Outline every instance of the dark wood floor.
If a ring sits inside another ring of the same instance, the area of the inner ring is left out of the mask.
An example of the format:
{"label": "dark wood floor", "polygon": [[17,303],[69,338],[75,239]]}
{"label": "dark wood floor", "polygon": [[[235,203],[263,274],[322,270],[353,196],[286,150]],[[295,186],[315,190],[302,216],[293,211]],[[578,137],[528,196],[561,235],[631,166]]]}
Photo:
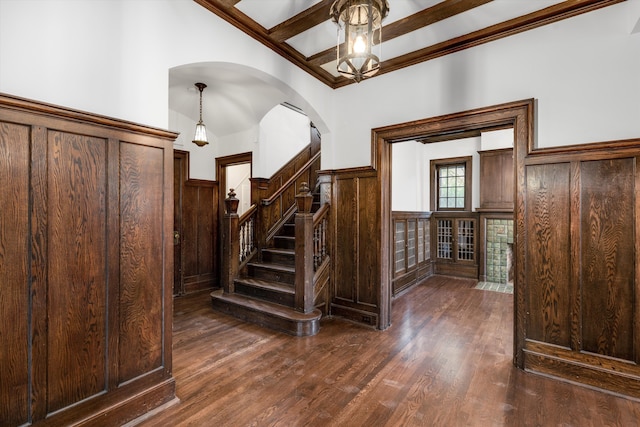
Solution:
{"label": "dark wood floor", "polygon": [[640,403],[518,370],[512,364],[513,295],[473,289],[474,281],[433,277],[394,301],[392,325],[387,331],[376,331],[339,319],[322,320],[320,333],[314,337],[296,338],[244,323],[212,311],[208,294],[203,293],[175,299],[173,368],[180,402],[141,421],[140,426],[496,426],[635,426],[640,424]]}

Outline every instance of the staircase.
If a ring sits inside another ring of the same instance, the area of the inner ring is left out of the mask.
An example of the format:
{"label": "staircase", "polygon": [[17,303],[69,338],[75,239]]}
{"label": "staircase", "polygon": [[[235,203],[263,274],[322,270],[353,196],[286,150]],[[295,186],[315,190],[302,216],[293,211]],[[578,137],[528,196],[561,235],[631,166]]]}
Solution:
{"label": "staircase", "polygon": [[[315,335],[319,330],[319,323],[322,313],[318,308],[306,313],[295,310],[295,280],[296,276],[295,243],[295,214],[280,229],[275,235],[271,246],[262,250],[258,261],[250,260],[233,281],[233,292],[225,293],[222,289],[211,293],[213,309],[246,321],[297,336],[306,336]],[[317,211],[319,204],[319,195],[314,195],[313,212]]]}

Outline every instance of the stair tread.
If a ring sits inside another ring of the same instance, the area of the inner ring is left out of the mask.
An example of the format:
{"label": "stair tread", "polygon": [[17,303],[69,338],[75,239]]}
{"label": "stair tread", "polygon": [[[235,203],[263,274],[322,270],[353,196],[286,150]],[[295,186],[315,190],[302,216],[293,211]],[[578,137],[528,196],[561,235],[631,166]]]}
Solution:
{"label": "stair tread", "polygon": [[280,248],[266,248],[262,250],[264,251],[262,252],[270,252],[275,253],[288,255],[289,254],[295,254],[295,250],[294,249]]}
{"label": "stair tread", "polygon": [[235,282],[239,282],[243,284],[257,287],[267,289],[274,290],[282,292],[291,294],[295,294],[295,291],[292,285],[286,283],[264,280],[251,277],[241,277],[235,280]]}
{"label": "stair tread", "polygon": [[281,235],[277,235],[273,237],[275,238],[273,239],[280,239],[291,240],[291,239],[295,240],[295,236]]}
{"label": "stair tread", "polygon": [[246,264],[253,267],[264,268],[284,272],[291,273],[295,273],[295,266],[289,266],[281,264],[273,263],[255,262],[251,262]]}
{"label": "stair tread", "polygon": [[313,321],[318,319],[322,316],[320,310],[316,309],[306,314],[285,306],[279,304],[257,299],[247,296],[236,294],[225,294],[223,290],[218,290],[211,293],[211,297],[223,301],[241,306],[257,311],[270,313],[271,315],[296,321]]}

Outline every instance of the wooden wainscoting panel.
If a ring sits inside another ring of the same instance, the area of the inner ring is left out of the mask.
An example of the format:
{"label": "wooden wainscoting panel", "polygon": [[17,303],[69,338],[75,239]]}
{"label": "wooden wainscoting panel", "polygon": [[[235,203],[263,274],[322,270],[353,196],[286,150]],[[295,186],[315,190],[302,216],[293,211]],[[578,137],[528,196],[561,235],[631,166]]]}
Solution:
{"label": "wooden wainscoting panel", "polygon": [[634,353],[634,336],[637,340],[637,331],[634,327],[634,260],[635,240],[634,234],[635,176],[635,158],[580,162],[581,193],[581,261],[582,316],[586,321],[582,321],[582,349],[586,351],[632,361],[637,357]]}
{"label": "wooden wainscoting panel", "polygon": [[331,309],[332,314],[346,317],[369,325],[378,326],[379,300],[379,264],[377,242],[380,224],[377,193],[376,195],[376,174],[367,169],[362,171],[338,173],[334,178],[334,199],[332,215],[334,219],[335,253],[333,257],[335,283]]}
{"label": "wooden wainscoting panel", "polygon": [[3,184],[0,188],[0,263],[0,320],[8,320],[0,323],[0,379],[0,412],[3,424],[14,425],[26,424],[28,420],[29,385],[28,342],[23,338],[29,336],[29,312],[23,308],[29,306],[29,293],[26,285],[29,280],[29,249],[31,242],[29,236],[29,197],[30,127],[12,123],[0,122],[0,180]]}
{"label": "wooden wainscoting panel", "polygon": [[378,307],[379,281],[379,265],[376,241],[379,230],[378,200],[376,192],[376,176],[364,176],[357,178],[358,189],[357,194],[357,258],[358,277],[357,288],[357,303]]}
{"label": "wooden wainscoting panel", "polygon": [[578,382],[640,399],[640,368],[638,364],[639,281],[638,268],[638,211],[639,201],[637,187],[640,182],[637,161],[640,150],[640,140],[604,143],[534,151],[525,160],[526,181],[524,210],[525,230],[525,252],[524,267],[526,274],[526,337],[524,349],[524,368],[571,381]]}
{"label": "wooden wainscoting panel", "polygon": [[163,198],[164,154],[162,149],[124,142],[120,146],[120,216],[121,220],[120,243],[119,368],[119,379],[121,383],[130,380],[161,366],[163,361],[163,276],[163,222],[157,219],[163,211]]}
{"label": "wooden wainscoting panel", "polygon": [[554,344],[566,347],[570,347],[570,321],[571,303],[569,299],[568,286],[570,282],[570,204],[569,189],[570,163],[556,163],[558,164],[533,165],[526,167],[526,192],[525,219],[527,239],[526,258],[526,287],[527,338]]}
{"label": "wooden wainscoting panel", "polygon": [[48,222],[48,253],[56,255],[55,260],[48,265],[47,333],[48,347],[47,365],[48,393],[48,414],[102,392],[106,389],[105,366],[107,346],[107,290],[106,261],[107,222],[106,211],[107,187],[107,141],[103,139],[50,130],[48,134]]}
{"label": "wooden wainscoting panel", "polygon": [[120,425],[176,397],[171,373],[171,348],[173,240],[172,231],[173,192],[171,155],[176,134],[114,119],[0,94],[0,223],[0,425],[72,425]]}
{"label": "wooden wainscoting panel", "polygon": [[356,301],[355,285],[357,280],[357,266],[355,261],[357,229],[356,202],[357,180],[350,178],[343,178],[337,177],[335,184],[335,203],[331,204],[335,208],[334,222],[336,241],[335,255],[333,259],[335,271],[335,290],[334,297],[339,300],[350,301]]}

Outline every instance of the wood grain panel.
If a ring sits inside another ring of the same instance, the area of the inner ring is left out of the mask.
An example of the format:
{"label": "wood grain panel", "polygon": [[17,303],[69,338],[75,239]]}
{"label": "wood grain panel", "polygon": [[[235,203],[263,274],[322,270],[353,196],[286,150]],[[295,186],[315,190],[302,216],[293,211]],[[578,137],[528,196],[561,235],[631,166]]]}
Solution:
{"label": "wood grain panel", "polygon": [[[142,289],[141,297],[133,297],[119,284],[129,285],[132,274],[121,280],[121,266],[148,269],[142,276],[172,281],[173,249],[170,243],[171,226],[173,197],[171,181],[172,165],[169,154],[176,134],[158,129],[0,94],[0,196],[0,425],[39,425],[46,426],[79,425],[121,425],[175,397],[175,383],[171,377],[171,325],[172,303],[170,290],[150,308],[145,298],[153,295],[153,288]],[[153,357],[130,356],[140,347],[149,347],[148,341],[163,342],[163,367],[123,385],[119,383],[119,374],[134,376],[133,369],[120,369],[120,360],[153,361]],[[138,306],[145,313],[160,313],[160,327],[150,332],[157,336],[151,341],[126,310],[127,304]],[[138,237],[142,247],[154,247],[154,258],[122,256],[121,244],[134,246]],[[122,139],[137,144],[138,149],[119,152]],[[145,203],[156,194],[164,195],[164,203]],[[120,333],[121,320],[131,331],[128,336]],[[134,236],[129,231],[137,228],[147,231]],[[139,188],[143,195],[135,198],[133,188]],[[132,351],[123,357],[119,346]],[[146,186],[135,181],[141,176]],[[121,188],[129,192],[121,198]],[[148,226],[149,217],[157,224]],[[161,235],[155,242],[150,236]],[[160,152],[160,163],[154,153]],[[131,152],[137,155],[132,163]]]}
{"label": "wood grain panel", "polygon": [[635,179],[634,172],[635,160],[631,158],[582,162],[580,167],[581,185],[581,244],[582,334],[583,350],[627,360],[634,360],[633,348],[634,328],[634,274],[634,259],[633,255],[635,248],[634,217]]}
{"label": "wood grain panel", "polygon": [[52,412],[104,391],[106,387],[105,371],[107,351],[106,338],[106,208],[107,176],[106,172],[107,142],[102,139],[48,130],[48,253],[56,255],[48,260],[48,350],[47,367],[48,389],[48,412]]}
{"label": "wood grain panel", "polygon": [[1,424],[16,425],[27,423],[29,395],[28,343],[25,338],[29,335],[29,315],[23,308],[28,306],[29,298],[29,195],[30,130],[28,126],[0,122],[0,180],[3,184],[0,188],[0,373],[0,404]]}
{"label": "wood grain panel", "polygon": [[120,242],[120,304],[119,381],[124,382],[162,366],[163,349],[163,221],[159,220],[163,214],[163,194],[164,154],[162,149],[128,143],[121,143],[120,174],[120,215],[121,219]]}
{"label": "wood grain panel", "polygon": [[183,220],[182,224],[183,232],[183,250],[184,254],[183,263],[183,277],[196,275],[198,271],[198,230],[199,218],[198,220],[199,209],[198,205],[199,195],[198,187],[190,186],[185,185],[184,189],[182,209],[183,207]]}
{"label": "wood grain panel", "polygon": [[568,286],[570,282],[570,265],[569,261],[570,245],[570,207],[569,188],[570,165],[566,163],[529,166],[526,169],[526,203],[525,207],[526,245],[526,281],[529,285],[526,291],[527,309],[527,338],[568,347],[570,343],[570,306]]}
{"label": "wood grain panel", "polygon": [[214,197],[213,186],[200,186],[198,201],[199,213],[198,234],[199,238],[198,253],[198,274],[214,273],[214,253],[215,249],[214,230],[214,219],[217,213],[214,207]]}
{"label": "wood grain panel", "polygon": [[357,178],[358,189],[357,194],[358,199],[357,212],[357,258],[358,280],[356,284],[358,296],[358,302],[374,306],[378,306],[379,279],[380,275],[379,268],[379,251],[372,249],[377,247],[377,234],[379,230],[379,219],[377,206],[376,187],[377,183],[375,175],[367,177]]}
{"label": "wood grain panel", "polygon": [[480,209],[508,210],[513,210],[514,204],[514,181],[513,148],[504,149],[480,152]]}
{"label": "wood grain panel", "polygon": [[355,291],[355,285],[357,280],[356,265],[357,220],[356,201],[357,182],[353,179],[347,178],[343,179],[337,178],[335,188],[335,215],[333,215],[335,230],[336,241],[335,256],[332,258],[335,265],[335,298],[350,301],[355,301],[356,296]]}

